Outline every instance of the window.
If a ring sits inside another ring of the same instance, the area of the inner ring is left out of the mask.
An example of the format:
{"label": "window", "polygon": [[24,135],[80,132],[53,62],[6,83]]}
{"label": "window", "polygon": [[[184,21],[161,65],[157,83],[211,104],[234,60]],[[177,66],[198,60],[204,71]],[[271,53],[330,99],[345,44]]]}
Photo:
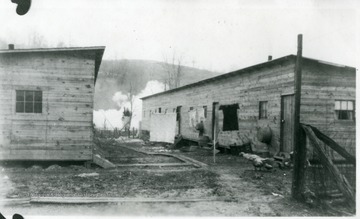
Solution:
{"label": "window", "polygon": [[207,106],[203,106],[204,112],[204,117],[207,118]]}
{"label": "window", "polygon": [[159,113],[161,113],[161,106],[158,110]]}
{"label": "window", "polygon": [[189,109],[190,111],[193,110],[193,107],[190,107]]}
{"label": "window", "polygon": [[355,117],[354,110],[354,101],[344,100],[336,100],[335,103],[335,110],[336,118],[339,120],[354,120],[354,115]]}
{"label": "window", "polygon": [[221,105],[219,109],[223,111],[224,118],[223,119],[223,131],[227,131],[238,130],[238,120],[237,109],[239,109],[238,104],[234,104],[232,105]]}
{"label": "window", "polygon": [[267,119],[267,107],[268,101],[260,101],[259,104],[259,119]]}
{"label": "window", "polygon": [[16,93],[16,112],[19,113],[42,113],[42,91],[35,91],[21,90],[17,90]]}

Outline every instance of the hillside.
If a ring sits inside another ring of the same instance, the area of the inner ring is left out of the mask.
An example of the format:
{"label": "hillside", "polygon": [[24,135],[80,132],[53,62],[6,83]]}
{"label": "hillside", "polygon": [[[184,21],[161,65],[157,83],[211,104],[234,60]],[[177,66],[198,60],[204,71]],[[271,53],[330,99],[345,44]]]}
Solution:
{"label": "hillside", "polygon": [[[99,72],[95,88],[94,110],[105,109],[103,110],[116,108],[116,104],[112,100],[113,94],[120,91],[123,93],[128,93],[130,88],[129,84],[132,84],[136,94],[140,93],[145,88],[147,81],[156,80],[162,82],[166,74],[164,67],[165,63],[145,60],[103,60]],[[220,74],[220,73],[184,66],[182,68],[183,75],[180,84],[184,85],[212,77]]]}

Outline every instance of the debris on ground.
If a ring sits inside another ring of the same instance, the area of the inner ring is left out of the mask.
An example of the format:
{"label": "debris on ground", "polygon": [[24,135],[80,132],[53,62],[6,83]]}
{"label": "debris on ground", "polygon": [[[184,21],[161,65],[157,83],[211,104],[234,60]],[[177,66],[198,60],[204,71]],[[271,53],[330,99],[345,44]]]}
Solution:
{"label": "debris on ground", "polygon": [[[201,168],[178,167],[122,168],[104,169],[92,167],[86,168],[82,166],[64,166],[52,165],[44,171],[40,166],[28,168],[5,168],[2,175],[8,176],[10,180],[2,180],[14,186],[6,192],[6,197],[26,198],[31,194],[37,194],[45,197],[54,195],[66,197],[118,197],[143,199],[144,198],[172,199],[179,198],[189,199],[210,198],[224,198],[225,201],[188,204],[191,209],[204,210],[204,206],[210,206],[222,215],[226,212],[227,216],[242,216],[246,215],[257,216],[325,216],[329,215],[328,211],[316,208],[311,208],[306,204],[297,202],[291,199],[291,188],[292,174],[290,170],[284,169],[275,169],[271,172],[267,171],[261,172],[254,172],[250,163],[243,158],[222,153],[217,154],[214,161],[212,150],[199,149],[184,153],[178,150],[167,150],[169,154],[186,157],[209,165]],[[103,144],[108,141],[98,138],[102,150],[111,155],[108,160],[116,163],[129,162],[143,162],[170,163],[179,161],[172,157],[150,155],[139,151],[155,153],[167,149],[159,144],[155,143],[145,145],[140,142],[126,143],[127,148],[119,146],[123,142],[117,142],[109,144]],[[169,209],[172,205],[163,202],[163,209]],[[142,210],[141,206],[135,205],[137,210],[144,212],[149,209]],[[33,168],[41,171],[26,171]],[[133,148],[138,151],[128,149]]]}
{"label": "debris on ground", "polygon": [[62,167],[56,164],[52,165],[47,168],[46,167],[46,171],[48,171],[61,170],[62,168]]}
{"label": "debris on ground", "polygon": [[282,197],[283,199],[284,196],[280,194],[274,193],[272,191],[272,195],[276,197]]}
{"label": "debris on ground", "polygon": [[34,165],[29,168],[31,170],[42,170],[44,169],[40,166],[38,165]]}
{"label": "debris on ground", "polygon": [[94,172],[92,173],[85,173],[79,174],[76,176],[83,177],[90,177],[99,176],[99,173]]}

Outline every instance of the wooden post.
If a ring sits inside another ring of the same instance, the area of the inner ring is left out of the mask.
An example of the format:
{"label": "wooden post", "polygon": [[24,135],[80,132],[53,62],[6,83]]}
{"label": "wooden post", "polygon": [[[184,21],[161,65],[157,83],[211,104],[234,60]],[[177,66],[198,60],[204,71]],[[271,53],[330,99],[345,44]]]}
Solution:
{"label": "wooden post", "polygon": [[303,130],[300,125],[300,115],[301,93],[302,66],[302,34],[298,34],[298,42],[297,55],[295,69],[295,98],[294,121],[294,134],[293,138],[294,142],[293,144],[294,148],[294,164],[292,184],[292,197],[300,201],[303,197],[302,195],[304,191],[305,177],[306,150],[305,134]]}

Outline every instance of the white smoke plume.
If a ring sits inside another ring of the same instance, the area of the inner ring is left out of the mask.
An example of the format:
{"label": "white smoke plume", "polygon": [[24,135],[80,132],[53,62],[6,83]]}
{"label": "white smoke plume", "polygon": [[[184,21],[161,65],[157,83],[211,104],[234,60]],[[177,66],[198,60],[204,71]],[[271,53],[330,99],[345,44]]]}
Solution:
{"label": "white smoke plume", "polygon": [[[130,102],[127,95],[119,91],[113,95],[112,99],[117,105],[120,109],[118,110],[114,109],[94,111],[94,118],[93,120],[96,127],[99,128],[113,129],[116,128],[121,129],[124,125],[121,119],[123,115],[124,108],[130,109]],[[131,128],[139,129],[139,122],[142,118],[142,102],[140,98],[161,92],[165,90],[165,85],[157,80],[151,80],[153,81],[148,81],[144,89],[138,94],[134,96],[133,109],[133,116],[131,124]]]}

